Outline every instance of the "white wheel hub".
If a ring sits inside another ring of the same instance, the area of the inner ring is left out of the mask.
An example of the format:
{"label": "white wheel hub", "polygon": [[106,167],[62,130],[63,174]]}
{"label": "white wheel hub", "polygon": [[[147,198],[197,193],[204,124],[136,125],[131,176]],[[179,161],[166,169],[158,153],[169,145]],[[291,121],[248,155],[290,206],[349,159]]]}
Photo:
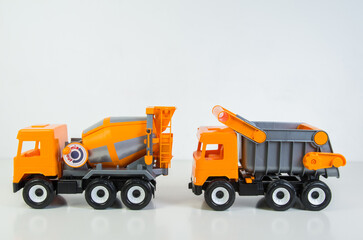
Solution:
{"label": "white wheel hub", "polygon": [[102,204],[106,202],[109,198],[109,192],[107,188],[103,186],[97,186],[93,188],[91,192],[91,198],[95,203]]}
{"label": "white wheel hub", "polygon": [[308,200],[311,204],[315,205],[319,205],[323,203],[325,201],[326,197],[326,195],[324,191],[320,188],[313,188],[309,191],[308,196]]}
{"label": "white wheel hub", "polygon": [[229,199],[229,194],[228,190],[222,187],[217,187],[212,191],[211,196],[213,202],[218,205],[222,205],[226,203]]}
{"label": "white wheel hub", "polygon": [[29,196],[30,200],[36,203],[40,203],[47,199],[47,191],[44,186],[40,185],[33,185],[29,190]]}
{"label": "white wheel hub", "polygon": [[281,206],[287,204],[290,200],[291,196],[289,191],[285,188],[281,187],[276,189],[275,189],[272,195],[272,199],[274,203]]}
{"label": "white wheel hub", "polygon": [[127,195],[127,197],[130,202],[134,204],[140,204],[143,200],[144,202],[145,196],[146,196],[145,191],[142,187],[138,186],[133,186],[128,190]]}

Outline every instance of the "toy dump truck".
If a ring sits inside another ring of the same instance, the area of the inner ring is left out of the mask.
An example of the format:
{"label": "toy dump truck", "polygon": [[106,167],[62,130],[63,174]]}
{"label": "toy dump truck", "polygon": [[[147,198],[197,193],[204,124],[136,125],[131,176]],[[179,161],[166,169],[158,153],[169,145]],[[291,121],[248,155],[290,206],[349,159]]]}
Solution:
{"label": "toy dump truck", "polygon": [[340,154],[334,153],[327,133],[317,128],[304,123],[268,122],[251,122],[235,114],[220,106],[215,106],[212,112],[225,127],[200,127],[197,134],[199,142],[197,151],[193,154],[194,161],[192,171],[192,177],[188,187],[197,195],[204,193],[206,203],[214,210],[226,210],[234,203],[236,191],[240,196],[257,195],[264,195],[268,205],[275,210],[286,210],[293,206],[298,196],[307,210],[320,210],[326,207],[331,201],[331,191],[325,183],[319,180],[320,177],[340,177],[338,168],[346,164],[345,158]]}
{"label": "toy dump truck", "polygon": [[[72,194],[85,192],[85,198],[89,205],[96,209],[104,209],[111,206],[115,202],[117,192],[121,190],[121,199],[128,208],[136,210],[144,208],[150,201],[156,189],[156,177],[160,175],[167,175],[172,155],[173,135],[171,131],[171,120],[176,107],[148,107],[146,111],[147,117],[112,117],[106,118],[83,131],[82,138],[77,139],[73,138],[68,144],[67,125],[37,125],[22,129],[18,133],[19,146],[14,162],[13,190],[16,192],[23,188],[23,200],[32,208],[43,208],[50,204],[56,194]],[[31,148],[27,150],[22,147],[32,144]]]}

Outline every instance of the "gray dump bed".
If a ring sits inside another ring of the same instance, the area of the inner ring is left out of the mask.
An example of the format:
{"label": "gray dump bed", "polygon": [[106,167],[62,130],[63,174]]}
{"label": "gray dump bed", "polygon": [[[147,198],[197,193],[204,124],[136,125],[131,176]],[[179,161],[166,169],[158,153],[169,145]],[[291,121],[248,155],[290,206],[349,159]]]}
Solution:
{"label": "gray dump bed", "polygon": [[277,174],[286,173],[290,175],[297,175],[301,176],[306,175],[312,175],[319,174],[327,177],[332,176],[339,177],[339,173],[338,169],[334,167],[327,169],[322,169],[315,171],[306,169],[303,164],[303,158],[306,153],[311,152],[333,152],[329,139],[326,144],[319,146],[313,142],[313,136],[319,130],[300,130],[296,128],[302,123],[267,122],[250,122],[262,130],[266,133],[266,141],[262,143],[256,143],[241,135],[240,136],[242,146],[242,150],[240,162],[244,170],[258,175]]}

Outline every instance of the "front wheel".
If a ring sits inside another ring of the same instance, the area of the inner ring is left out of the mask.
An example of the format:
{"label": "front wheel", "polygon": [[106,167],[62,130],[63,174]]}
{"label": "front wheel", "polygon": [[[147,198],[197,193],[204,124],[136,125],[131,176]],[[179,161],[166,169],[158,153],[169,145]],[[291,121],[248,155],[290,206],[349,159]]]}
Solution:
{"label": "front wheel", "polygon": [[105,209],[113,205],[114,202],[116,198],[116,191],[115,187],[112,182],[104,179],[96,179],[91,182],[88,185],[85,192],[85,198],[88,204],[95,209]]}
{"label": "front wheel", "polygon": [[296,192],[292,184],[285,180],[275,180],[268,185],[265,197],[267,204],[273,209],[279,211],[284,211],[292,207],[294,204],[296,200]]}
{"label": "front wheel", "polygon": [[332,195],[330,190],[328,186],[323,182],[319,180],[317,180],[309,183],[304,187],[301,196],[301,201],[307,210],[318,211],[323,209],[328,206],[331,200]]}
{"label": "front wheel", "polygon": [[47,179],[38,178],[34,178],[26,183],[23,190],[23,198],[26,203],[31,207],[37,209],[45,208],[47,206],[52,202],[55,196],[54,188],[53,187],[52,183],[46,180]]}
{"label": "front wheel", "polygon": [[231,183],[225,180],[217,180],[213,182],[207,187],[207,188],[204,195],[206,203],[213,209],[218,211],[222,211],[227,209],[232,206],[235,200],[235,191]]}
{"label": "front wheel", "polygon": [[151,200],[152,194],[150,183],[140,179],[129,179],[122,188],[121,191],[121,198],[124,204],[130,209],[135,210],[139,210],[147,206]]}

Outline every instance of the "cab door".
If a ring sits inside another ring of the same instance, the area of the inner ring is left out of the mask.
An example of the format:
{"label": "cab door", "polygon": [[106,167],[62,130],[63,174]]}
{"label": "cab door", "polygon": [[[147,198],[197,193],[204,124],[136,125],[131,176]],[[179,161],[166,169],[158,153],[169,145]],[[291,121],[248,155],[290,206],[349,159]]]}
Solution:
{"label": "cab door", "polygon": [[200,142],[198,145],[198,150],[194,152],[194,156],[193,179],[194,184],[199,186],[203,185],[206,180],[211,177],[214,178],[220,177],[224,177],[230,179],[238,180],[238,160],[237,153],[236,144],[224,143],[218,143],[212,142],[206,143]]}
{"label": "cab door", "polygon": [[44,139],[39,138],[39,139],[29,141],[19,139],[19,143],[18,148],[17,155],[14,159],[14,171],[13,182],[18,183],[25,177],[29,175],[37,174],[47,176],[58,176],[58,163],[56,154],[50,154],[55,152],[54,145],[54,138],[47,141]]}

